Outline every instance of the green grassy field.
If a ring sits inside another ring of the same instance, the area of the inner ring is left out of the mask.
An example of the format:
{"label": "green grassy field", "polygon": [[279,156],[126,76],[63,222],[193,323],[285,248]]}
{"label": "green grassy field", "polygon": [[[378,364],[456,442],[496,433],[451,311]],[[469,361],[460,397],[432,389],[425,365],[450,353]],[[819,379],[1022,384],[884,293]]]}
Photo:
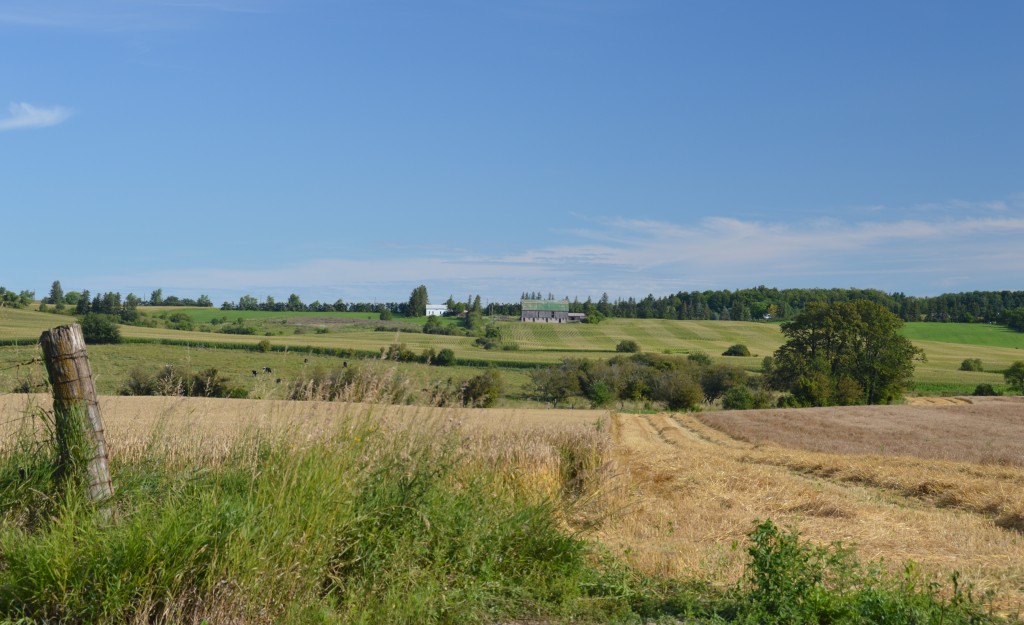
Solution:
{"label": "green grassy field", "polygon": [[[417,328],[426,318],[393,320],[386,331],[378,331],[384,324],[368,313],[278,313],[185,308],[146,308],[145,313],[184,312],[201,324],[195,332],[155,327],[122,326],[126,339],[185,342],[191,345],[128,344],[117,346],[96,346],[90,349],[101,393],[114,393],[132,367],[154,367],[173,364],[199,370],[214,366],[234,385],[248,390],[255,396],[279,397],[278,378],[285,384],[314,365],[329,369],[338,367],[341,359],[304,353],[311,348],[352,350],[361,353],[378,353],[392,343],[403,344],[414,353],[449,348],[469,367],[443,368],[401,364],[417,385],[427,386],[446,379],[465,380],[480,365],[492,364],[503,367],[510,402],[523,395],[529,377],[524,367],[555,363],[564,358],[606,359],[616,355],[615,347],[621,340],[635,340],[645,352],[680,354],[703,352],[714,358],[758,372],[764,356],[772,354],[783,341],[777,324],[742,322],[609,319],[599,324],[529,324],[499,321],[503,345],[517,347],[513,350],[498,349],[486,350],[475,344],[475,337],[435,335],[404,331]],[[1016,360],[1024,360],[1024,335],[993,325],[912,323],[905,326],[903,333],[926,352],[927,361],[916,364],[914,393],[948,395],[970,393],[983,382],[998,387],[1003,383],[1001,372]],[[0,309],[0,341],[19,340],[31,345],[45,329],[74,320],[70,317],[25,310]],[[225,334],[210,330],[209,320],[226,317],[231,322],[240,317],[258,333],[253,335]],[[32,358],[35,347],[0,347],[0,368]],[[0,371],[0,393],[26,381],[25,368]],[[254,347],[265,339],[274,348],[270,353],[203,347],[218,344]],[[751,357],[721,357],[726,348],[739,342],[749,347]],[[983,372],[961,372],[960,363],[969,357],[983,360]],[[271,387],[265,379],[250,372],[267,366],[274,370]]]}
{"label": "green grassy field", "polygon": [[907,323],[903,328],[902,334],[913,341],[950,343],[976,346],[1024,349],[1024,333],[1012,331],[1003,326],[986,324],[942,323],[920,323]]}

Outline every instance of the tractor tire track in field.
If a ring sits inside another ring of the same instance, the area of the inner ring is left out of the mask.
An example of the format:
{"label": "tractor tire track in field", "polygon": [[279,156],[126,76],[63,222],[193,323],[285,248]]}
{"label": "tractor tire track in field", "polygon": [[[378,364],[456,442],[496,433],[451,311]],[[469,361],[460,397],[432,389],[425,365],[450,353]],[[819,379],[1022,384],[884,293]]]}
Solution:
{"label": "tractor tire track in field", "polygon": [[[994,504],[965,505],[956,497],[949,494],[942,482],[928,481],[909,487],[903,484],[872,478],[853,471],[844,471],[841,466],[830,466],[811,460],[789,458],[787,449],[768,451],[750,443],[735,439],[687,415],[658,413],[653,415],[620,415],[633,418],[663,446],[681,454],[712,453],[717,447],[718,453],[727,455],[732,462],[784,471],[792,478],[813,485],[827,484],[857,501],[868,499],[887,502],[892,505],[956,510],[979,517],[999,528],[1017,534],[1024,533],[1024,522],[1019,511],[1005,510]],[[960,475],[966,476],[969,470],[961,470]]]}
{"label": "tractor tire track in field", "polygon": [[[895,567],[912,560],[924,571],[947,579],[955,571],[977,584],[977,590],[995,589],[1015,608],[1024,605],[1024,543],[1018,531],[996,523],[991,513],[960,506],[943,506],[939,500],[887,484],[883,479],[858,481],[850,478],[849,463],[875,464],[880,476],[909,459],[811,453],[734,439],[687,414],[643,414],[613,413],[611,433],[615,442],[611,453],[624,487],[616,508],[625,512],[603,523],[599,539],[611,548],[623,548],[622,556],[642,570],[662,574],[699,572],[708,579],[723,581],[734,580],[742,569],[743,551],[737,548],[758,521],[770,518],[782,527],[798,526],[801,536],[817,544],[841,543],[855,546],[863,561],[883,560]],[[830,464],[842,469],[831,473]]]}
{"label": "tractor tire track in field", "polygon": [[[677,415],[655,414],[657,415],[639,415],[647,430],[666,446],[672,448],[677,453],[692,453],[697,451],[694,446],[700,448],[699,453],[729,453],[726,449],[742,452],[752,449],[751,445],[736,441],[734,446],[712,439],[695,428],[684,423]],[[766,462],[747,453],[729,458],[734,462],[772,468],[783,471],[795,479],[816,487],[822,484],[828,484],[858,501],[865,499],[876,500],[883,500],[896,505],[906,505],[903,497],[893,497],[894,493],[883,488],[837,480],[797,470],[784,464],[772,462]]]}

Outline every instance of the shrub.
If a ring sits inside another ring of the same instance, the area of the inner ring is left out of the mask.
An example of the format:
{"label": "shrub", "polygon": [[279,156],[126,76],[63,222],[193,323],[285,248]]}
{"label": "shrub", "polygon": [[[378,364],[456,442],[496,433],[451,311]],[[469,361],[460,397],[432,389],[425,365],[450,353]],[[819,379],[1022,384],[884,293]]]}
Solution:
{"label": "shrub", "polygon": [[619,342],[616,346],[616,352],[625,353],[636,353],[641,351],[640,345],[634,340],[630,339],[626,339]]}
{"label": "shrub", "polygon": [[257,351],[264,353],[271,351],[272,347],[270,341],[266,339],[261,339],[256,345]]}
{"label": "shrub", "polygon": [[983,366],[981,360],[977,358],[967,359],[963,360],[960,366],[960,371],[979,372],[983,371]]}
{"label": "shrub", "polygon": [[88,313],[81,318],[81,325],[84,338],[87,344],[112,344],[121,343],[122,339],[119,328],[112,316],[104,314]]}
{"label": "shrub", "polygon": [[167,328],[170,329],[186,331],[190,331],[194,329],[194,323],[191,317],[184,313],[178,311],[167,316],[165,323]]}
{"label": "shrub", "polygon": [[693,372],[685,369],[670,369],[662,372],[655,380],[654,399],[665,402],[669,410],[695,410],[703,398],[703,391],[699,382]]}
{"label": "shrub", "polygon": [[240,335],[256,335],[256,329],[250,326],[246,326],[242,324],[228,324],[221,327],[216,331],[219,333],[233,334]]}
{"label": "shrub", "polygon": [[991,384],[983,383],[977,385],[972,394],[975,396],[996,396],[1000,394]]}
{"label": "shrub", "polygon": [[385,348],[381,348],[382,359],[403,362],[415,362],[420,360],[412,350],[407,347],[405,343],[400,344],[392,344]]}
{"label": "shrub", "polygon": [[722,407],[727,410],[745,410],[753,408],[754,402],[753,394],[750,389],[743,385],[732,387],[723,397]]}
{"label": "shrub", "polygon": [[489,407],[495,405],[503,390],[503,383],[500,373],[495,369],[488,369],[482,373],[469,379],[465,384],[462,392],[463,404],[467,406],[482,407]]}
{"label": "shrub", "polygon": [[710,356],[706,353],[702,351],[696,351],[688,354],[687,359],[688,360],[702,366],[708,366],[711,364],[711,360]]}
{"label": "shrub", "polygon": [[588,399],[590,399],[593,408],[602,408],[611,404],[615,398],[615,393],[604,380],[599,380],[589,386],[587,394]]}
{"label": "shrub", "polygon": [[902,574],[887,573],[880,564],[867,566],[859,562],[852,550],[837,543],[824,547],[801,541],[796,530],[782,531],[770,519],[759,523],[748,536],[750,560],[738,593],[739,603],[735,608],[738,622],[774,625],[806,623],[990,623],[997,620],[985,615],[984,609],[972,596],[970,586],[961,582],[957,573],[952,575],[952,595],[948,600],[937,597],[940,584],[922,578],[909,563]]}
{"label": "shrub", "polygon": [[1015,361],[1004,373],[1004,378],[1010,389],[1024,394],[1024,361]]}
{"label": "shrub", "polygon": [[455,364],[456,358],[453,350],[449,348],[445,348],[440,350],[432,361],[432,364],[439,366],[449,366]]}
{"label": "shrub", "polygon": [[119,390],[119,395],[136,396],[184,396],[191,397],[244,398],[249,394],[243,389],[228,386],[226,377],[220,375],[216,369],[211,367],[199,372],[194,373],[189,370],[169,365],[155,374],[140,368],[132,369]]}
{"label": "shrub", "polygon": [[733,388],[744,383],[747,377],[746,372],[741,368],[723,364],[702,367],[699,379],[705,401],[711,403]]}
{"label": "shrub", "polygon": [[727,349],[723,354],[723,356],[741,356],[745,357],[751,355],[750,351],[746,345],[740,344],[734,344]]}

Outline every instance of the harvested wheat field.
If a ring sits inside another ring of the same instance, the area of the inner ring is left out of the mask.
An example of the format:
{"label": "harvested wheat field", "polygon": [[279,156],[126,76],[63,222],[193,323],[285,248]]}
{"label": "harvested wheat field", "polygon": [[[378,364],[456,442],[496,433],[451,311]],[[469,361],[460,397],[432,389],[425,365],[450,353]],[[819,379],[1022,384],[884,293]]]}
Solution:
{"label": "harvested wheat field", "polygon": [[[757,519],[771,518],[781,525],[795,525],[807,539],[824,544],[839,541],[854,546],[863,561],[883,559],[895,569],[912,560],[923,573],[946,579],[957,570],[981,592],[994,591],[999,612],[1019,615],[1024,608],[1024,446],[1024,400],[1000,398],[942,405],[642,415],[576,410],[464,410],[306,402],[103,397],[100,403],[112,456],[129,461],[141,448],[154,443],[217,454],[241,433],[259,428],[286,432],[298,440],[319,435],[344,418],[364,416],[390,424],[422,424],[436,428],[461,427],[468,451],[484,460],[515,468],[513,479],[545,491],[558,485],[559,458],[556,439],[584,435],[600,440],[605,459],[598,484],[565,517],[640,570],[651,574],[692,577],[723,584],[735,581],[744,563],[743,540]],[[0,421],[11,423],[48,407],[44,396],[0,396]]]}

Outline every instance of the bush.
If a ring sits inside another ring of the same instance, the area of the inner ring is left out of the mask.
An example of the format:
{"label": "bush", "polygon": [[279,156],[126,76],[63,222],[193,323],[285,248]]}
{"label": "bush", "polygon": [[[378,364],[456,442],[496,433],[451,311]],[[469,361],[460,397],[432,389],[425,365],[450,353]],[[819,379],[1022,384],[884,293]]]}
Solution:
{"label": "bush", "polygon": [[727,410],[747,410],[753,408],[754,404],[754,399],[753,394],[750,389],[743,385],[732,387],[723,397],[722,407]]}
{"label": "bush", "polygon": [[671,369],[661,372],[655,380],[653,398],[664,402],[669,410],[696,410],[704,396],[700,383],[692,371],[681,369]]}
{"label": "bush", "polygon": [[859,562],[852,550],[837,543],[827,547],[816,546],[800,540],[797,530],[781,531],[770,519],[759,523],[748,536],[749,563],[738,593],[739,603],[735,608],[738,622],[772,625],[807,623],[983,623],[994,621],[972,597],[970,586],[960,582],[957,572],[952,577],[952,595],[947,601],[936,596],[941,584],[923,579],[909,564],[900,575],[887,573],[880,565],[865,566]]}
{"label": "bush", "polygon": [[590,399],[593,408],[602,408],[611,404],[615,398],[615,393],[603,380],[599,380],[589,386],[587,394],[588,399]]}
{"label": "bush", "polygon": [[640,345],[634,340],[628,339],[619,342],[616,347],[616,352],[625,353],[636,353],[641,351]]}
{"label": "bush", "polygon": [[449,348],[445,348],[439,351],[432,361],[432,364],[439,366],[447,366],[454,365],[456,360],[455,355],[453,350]]}
{"label": "bush", "polygon": [[1010,389],[1024,394],[1024,361],[1015,361],[1004,373],[1004,378]]}
{"label": "bush", "polygon": [[225,325],[217,330],[218,333],[234,334],[239,335],[255,335],[257,330],[253,327],[240,324],[228,324],[230,325]]}
{"label": "bush", "polygon": [[400,344],[392,344],[385,348],[381,348],[381,355],[382,359],[400,362],[416,362],[422,360],[404,343]]}
{"label": "bush", "polygon": [[123,339],[118,326],[113,316],[104,314],[88,313],[82,317],[80,322],[82,329],[84,338],[87,344],[112,344],[121,343]]}
{"label": "bush", "polygon": [[270,341],[266,339],[261,339],[256,345],[257,351],[264,353],[270,352],[272,347]]}
{"label": "bush", "polygon": [[465,384],[462,392],[463,404],[467,406],[482,407],[489,407],[495,405],[503,390],[503,383],[500,373],[495,369],[488,369],[482,373],[469,379]]}
{"label": "bush", "polygon": [[196,373],[169,364],[156,374],[140,368],[132,369],[119,390],[119,395],[136,396],[173,396],[231,398],[244,398],[249,394],[243,389],[228,386],[226,377],[220,375],[216,369],[211,367]]}
{"label": "bush", "polygon": [[723,354],[723,356],[737,356],[746,357],[751,355],[750,351],[746,345],[740,344],[736,344],[729,347]]}
{"label": "bush", "polygon": [[706,353],[702,351],[696,351],[689,354],[686,359],[697,364],[701,366],[708,366],[712,363],[710,356]]}
{"label": "bush", "polygon": [[186,331],[190,331],[194,329],[194,323],[191,317],[185,313],[180,312],[176,312],[167,316],[165,322],[167,328],[170,329]]}
{"label": "bush", "polygon": [[973,396],[996,396],[1000,394],[991,384],[983,383],[977,385],[973,392]]}
{"label": "bush", "polygon": [[982,360],[975,358],[973,359],[967,359],[963,360],[960,366],[960,371],[979,372],[983,371]]}

